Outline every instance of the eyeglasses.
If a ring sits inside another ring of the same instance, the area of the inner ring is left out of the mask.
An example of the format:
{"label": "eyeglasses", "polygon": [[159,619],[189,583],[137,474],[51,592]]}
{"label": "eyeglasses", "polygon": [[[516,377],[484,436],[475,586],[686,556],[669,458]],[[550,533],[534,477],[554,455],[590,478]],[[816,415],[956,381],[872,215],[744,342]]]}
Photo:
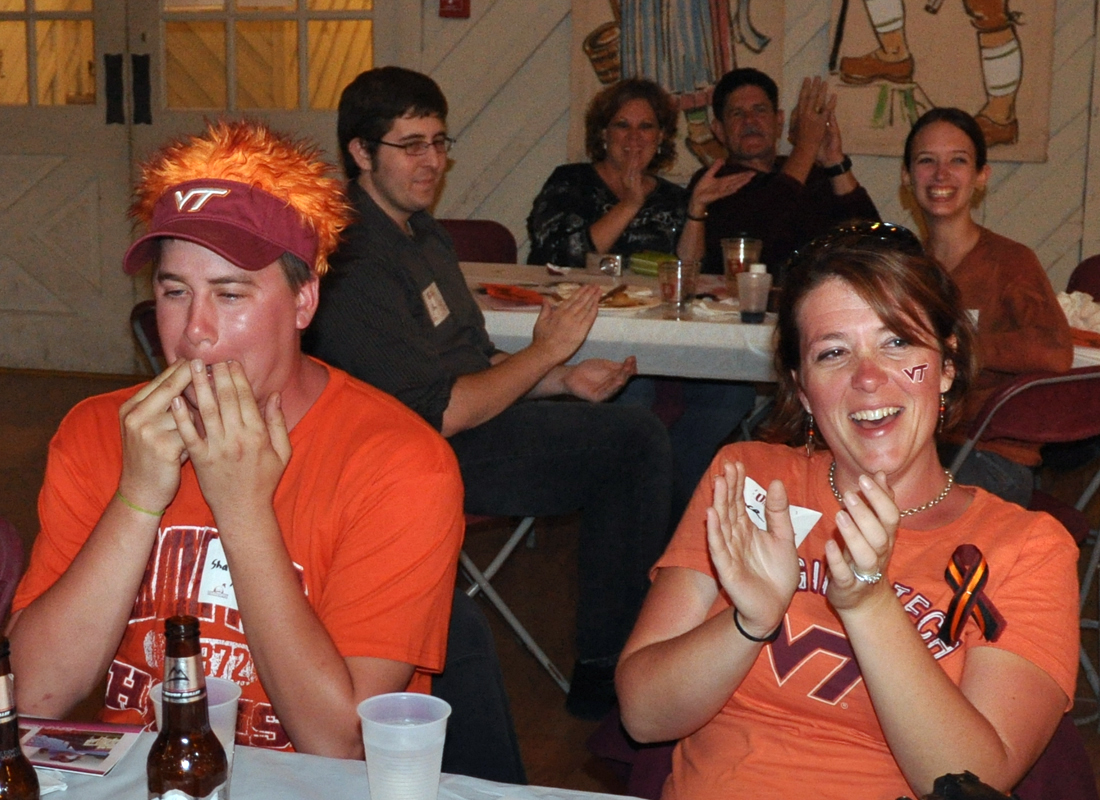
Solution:
{"label": "eyeglasses", "polygon": [[367,140],[372,143],[402,149],[411,157],[419,157],[425,155],[430,149],[434,149],[437,153],[442,154],[449,152],[456,140],[446,136],[439,136],[431,140],[418,139],[404,143],[393,143],[380,140]]}

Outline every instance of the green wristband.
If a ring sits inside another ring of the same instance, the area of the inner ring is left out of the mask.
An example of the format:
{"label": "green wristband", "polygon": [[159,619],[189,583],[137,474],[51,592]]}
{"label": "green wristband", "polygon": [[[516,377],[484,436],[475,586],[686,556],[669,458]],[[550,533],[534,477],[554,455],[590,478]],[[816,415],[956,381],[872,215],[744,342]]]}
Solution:
{"label": "green wristband", "polygon": [[124,505],[133,510],[154,517],[161,517],[166,509],[159,511],[152,511],[135,504],[124,496],[119,488],[116,492],[116,496]]}

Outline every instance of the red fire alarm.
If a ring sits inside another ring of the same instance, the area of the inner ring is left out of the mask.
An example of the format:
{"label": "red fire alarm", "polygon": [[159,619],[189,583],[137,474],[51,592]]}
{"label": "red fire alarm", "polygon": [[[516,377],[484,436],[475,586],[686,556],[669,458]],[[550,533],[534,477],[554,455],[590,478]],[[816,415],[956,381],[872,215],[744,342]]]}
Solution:
{"label": "red fire alarm", "polygon": [[470,0],[440,0],[439,9],[439,16],[442,18],[470,18]]}

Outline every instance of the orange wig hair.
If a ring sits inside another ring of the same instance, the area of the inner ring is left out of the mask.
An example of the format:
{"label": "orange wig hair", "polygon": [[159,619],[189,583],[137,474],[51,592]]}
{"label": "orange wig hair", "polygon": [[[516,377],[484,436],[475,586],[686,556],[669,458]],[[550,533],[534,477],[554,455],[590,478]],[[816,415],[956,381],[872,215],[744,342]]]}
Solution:
{"label": "orange wig hair", "polygon": [[253,120],[232,121],[219,120],[209,123],[203,134],[172,142],[164,147],[142,166],[129,215],[147,225],[152,218],[154,206],[163,195],[179,184],[198,179],[218,179],[238,182],[261,190],[285,202],[296,211],[303,224],[313,231],[318,241],[317,256],[311,267],[318,277],[328,271],[327,257],[337,246],[340,233],[352,220],[352,211],[345,197],[341,181],[333,176],[335,169],[321,158],[319,148],[307,140],[297,140],[272,130],[264,123]]}

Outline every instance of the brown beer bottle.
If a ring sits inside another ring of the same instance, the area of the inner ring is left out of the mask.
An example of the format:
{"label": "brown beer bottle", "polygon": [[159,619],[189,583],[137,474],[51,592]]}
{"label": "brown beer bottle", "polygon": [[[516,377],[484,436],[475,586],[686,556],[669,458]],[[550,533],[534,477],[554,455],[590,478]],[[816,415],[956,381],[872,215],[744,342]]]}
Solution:
{"label": "brown beer bottle", "polygon": [[165,621],[166,649],[161,730],[150,751],[147,762],[148,800],[225,800],[228,795],[228,769],[225,751],[209,725],[206,688],[201,654],[198,619],[191,616],[174,616]]}
{"label": "brown beer bottle", "polygon": [[14,681],[10,666],[10,646],[7,638],[0,636],[0,800],[39,800],[39,783],[33,767],[22,751],[19,742],[20,737],[14,697]]}

